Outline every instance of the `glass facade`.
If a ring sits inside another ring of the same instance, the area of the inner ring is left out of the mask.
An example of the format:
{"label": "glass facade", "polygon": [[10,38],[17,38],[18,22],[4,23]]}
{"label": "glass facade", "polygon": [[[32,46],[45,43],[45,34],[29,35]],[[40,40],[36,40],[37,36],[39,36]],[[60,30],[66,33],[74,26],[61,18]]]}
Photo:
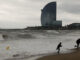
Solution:
{"label": "glass facade", "polygon": [[58,24],[60,25],[61,24],[62,26],[61,22],[62,23],[61,21],[60,24],[59,23],[60,22],[56,21],[56,10],[57,12],[56,7],[56,2],[50,2],[52,3],[48,3],[42,10],[41,15],[41,22],[42,26],[51,26],[55,25],[55,21],[57,25]]}

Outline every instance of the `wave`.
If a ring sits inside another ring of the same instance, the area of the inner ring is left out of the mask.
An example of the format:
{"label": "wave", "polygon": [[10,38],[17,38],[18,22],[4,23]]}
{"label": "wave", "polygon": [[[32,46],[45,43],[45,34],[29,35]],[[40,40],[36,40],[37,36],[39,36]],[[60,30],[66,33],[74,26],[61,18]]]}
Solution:
{"label": "wave", "polygon": [[[8,37],[5,39],[22,39],[20,38],[25,39],[34,39],[41,38],[39,39],[44,38],[54,38],[54,37],[63,35],[72,33],[74,31],[64,30],[21,30],[23,31],[19,31],[7,32],[3,34],[6,34]],[[3,39],[3,37],[0,37],[1,38]]]}

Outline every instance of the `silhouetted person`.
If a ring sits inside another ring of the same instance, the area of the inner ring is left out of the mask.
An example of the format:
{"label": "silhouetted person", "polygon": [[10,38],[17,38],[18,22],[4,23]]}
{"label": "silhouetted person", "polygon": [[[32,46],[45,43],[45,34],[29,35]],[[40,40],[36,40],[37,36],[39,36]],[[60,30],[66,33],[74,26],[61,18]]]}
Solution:
{"label": "silhouetted person", "polygon": [[58,55],[60,53],[60,49],[62,46],[62,42],[60,42],[57,46],[56,50],[58,50]]}
{"label": "silhouetted person", "polygon": [[76,42],[77,46],[76,46],[78,50],[79,48],[80,40],[79,38]]}

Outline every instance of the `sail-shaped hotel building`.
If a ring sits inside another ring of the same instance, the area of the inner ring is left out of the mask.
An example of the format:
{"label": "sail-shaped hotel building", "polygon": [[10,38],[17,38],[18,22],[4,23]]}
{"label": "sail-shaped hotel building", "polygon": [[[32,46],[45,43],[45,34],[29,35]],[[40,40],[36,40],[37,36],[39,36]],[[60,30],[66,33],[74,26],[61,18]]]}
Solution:
{"label": "sail-shaped hotel building", "polygon": [[56,21],[56,15],[57,17],[56,12],[57,14],[56,6],[56,2],[51,2],[47,4],[41,11],[42,11],[41,14],[41,22],[42,26],[52,26],[50,27],[55,26],[62,26],[62,21]]}

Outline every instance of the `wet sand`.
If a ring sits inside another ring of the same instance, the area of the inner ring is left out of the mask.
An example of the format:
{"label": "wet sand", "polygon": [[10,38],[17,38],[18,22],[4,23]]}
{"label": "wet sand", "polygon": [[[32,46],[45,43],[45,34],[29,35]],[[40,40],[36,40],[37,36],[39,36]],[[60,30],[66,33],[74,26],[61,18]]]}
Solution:
{"label": "wet sand", "polygon": [[79,50],[73,49],[75,51],[71,53],[61,54],[51,55],[42,57],[36,60],[80,60],[80,48]]}

